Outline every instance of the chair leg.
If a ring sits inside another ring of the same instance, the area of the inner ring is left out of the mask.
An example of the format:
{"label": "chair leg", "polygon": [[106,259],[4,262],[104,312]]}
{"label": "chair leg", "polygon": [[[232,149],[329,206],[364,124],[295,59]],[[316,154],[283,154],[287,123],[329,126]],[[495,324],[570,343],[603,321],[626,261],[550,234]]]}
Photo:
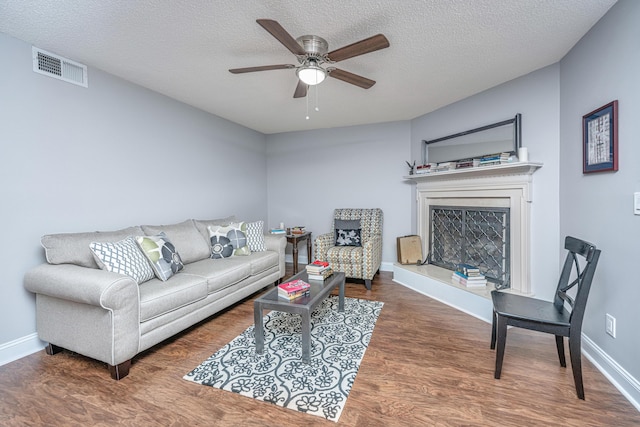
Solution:
{"label": "chair leg", "polygon": [[495,311],[493,311],[492,322],[492,328],[491,343],[490,347],[492,350],[495,349],[496,341],[496,315]]}
{"label": "chair leg", "polygon": [[566,363],[563,336],[557,335],[555,337],[556,341],[557,351],[559,358],[560,364],[562,367],[566,367]]}
{"label": "chair leg", "polygon": [[372,281],[369,279],[365,279],[365,286],[367,290],[371,290],[372,288]]}
{"label": "chair leg", "polygon": [[505,319],[500,317],[501,316],[496,316],[496,321],[497,325],[496,329],[497,337],[497,344],[496,361],[494,377],[496,379],[500,379],[505,349],[506,342],[507,328],[507,323]]}
{"label": "chair leg", "polygon": [[580,333],[570,335],[569,340],[569,348],[572,368],[576,391],[579,399],[585,400],[582,376],[581,363],[581,344]]}

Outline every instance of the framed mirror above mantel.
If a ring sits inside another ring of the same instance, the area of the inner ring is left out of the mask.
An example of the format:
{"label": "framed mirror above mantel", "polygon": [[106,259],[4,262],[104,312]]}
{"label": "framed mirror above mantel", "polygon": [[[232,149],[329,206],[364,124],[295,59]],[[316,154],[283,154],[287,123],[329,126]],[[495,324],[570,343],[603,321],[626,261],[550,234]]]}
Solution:
{"label": "framed mirror above mantel", "polygon": [[422,158],[423,164],[447,162],[454,162],[462,159],[475,158],[495,153],[504,153],[515,154],[522,145],[521,137],[522,133],[522,116],[518,113],[513,118],[438,138],[430,140],[423,140],[423,147]]}

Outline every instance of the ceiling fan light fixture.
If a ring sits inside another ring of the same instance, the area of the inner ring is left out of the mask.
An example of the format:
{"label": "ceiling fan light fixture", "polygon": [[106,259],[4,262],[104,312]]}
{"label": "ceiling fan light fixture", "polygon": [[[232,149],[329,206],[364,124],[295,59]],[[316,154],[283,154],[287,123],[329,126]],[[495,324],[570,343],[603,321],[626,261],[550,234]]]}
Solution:
{"label": "ceiling fan light fixture", "polygon": [[304,83],[308,85],[316,85],[321,83],[326,77],[326,71],[322,68],[314,61],[309,61],[299,68],[296,72],[299,79]]}

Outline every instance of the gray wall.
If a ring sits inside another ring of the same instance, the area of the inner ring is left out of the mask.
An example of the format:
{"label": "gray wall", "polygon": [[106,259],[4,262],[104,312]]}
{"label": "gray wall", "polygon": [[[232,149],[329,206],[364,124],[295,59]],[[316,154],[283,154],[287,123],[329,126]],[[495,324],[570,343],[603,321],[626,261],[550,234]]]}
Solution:
{"label": "gray wall", "polygon": [[[596,244],[602,251],[585,318],[584,332],[601,349],[636,379],[640,379],[640,335],[637,330],[640,323],[640,283],[634,267],[638,265],[640,250],[640,217],[633,214],[633,193],[640,191],[640,119],[640,51],[638,42],[640,38],[640,1],[620,0],[571,51],[561,62],[561,80],[560,213],[560,234],[576,234]],[[616,99],[619,103],[619,171],[582,175],[582,116]],[[617,335],[615,339],[605,334],[605,312],[617,318]]]}
{"label": "gray wall", "polygon": [[89,68],[87,89],[34,73],[32,69],[31,45],[0,33],[0,53],[4,59],[0,68],[0,174],[4,244],[0,246],[0,259],[4,260],[0,297],[0,346],[35,333],[34,297],[22,288],[23,275],[30,268],[44,261],[40,240],[41,235],[51,233],[116,229],[135,224],[157,224],[177,222],[190,218],[212,218],[233,214],[248,220],[267,219],[266,152],[264,135],[190,107],[97,70]]}
{"label": "gray wall", "polygon": [[[555,64],[470,97],[413,120],[411,124],[411,143],[412,157],[419,162],[422,157],[422,140],[430,140],[512,118],[518,113],[522,113],[522,145],[528,147],[530,161],[545,164],[533,175],[533,200],[531,209],[532,245],[532,290],[538,298],[551,299],[555,289],[559,270],[558,256],[560,251],[558,190],[559,164],[559,65]],[[405,203],[412,206],[413,224],[417,224],[415,188],[411,197]]]}
{"label": "gray wall", "polygon": [[[286,226],[304,225],[315,235],[331,231],[332,217],[334,208],[382,208],[384,217],[383,234],[383,269],[391,270],[391,263],[396,260],[396,237],[410,233],[412,226],[408,201],[411,188],[401,177],[407,173],[406,161],[410,159],[409,141],[410,122],[394,122],[380,124],[267,135],[268,193],[268,214],[272,227],[283,221]],[[300,258],[306,260],[306,250],[301,248]]]}

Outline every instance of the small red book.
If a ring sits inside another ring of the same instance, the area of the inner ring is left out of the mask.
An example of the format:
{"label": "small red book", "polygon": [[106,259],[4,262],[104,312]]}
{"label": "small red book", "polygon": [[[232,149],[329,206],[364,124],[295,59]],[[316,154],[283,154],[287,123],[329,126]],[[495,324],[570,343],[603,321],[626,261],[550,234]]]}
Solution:
{"label": "small red book", "polygon": [[298,279],[299,280],[295,280],[283,283],[279,285],[279,292],[283,292],[287,294],[302,292],[310,288],[310,284],[302,280]]}

